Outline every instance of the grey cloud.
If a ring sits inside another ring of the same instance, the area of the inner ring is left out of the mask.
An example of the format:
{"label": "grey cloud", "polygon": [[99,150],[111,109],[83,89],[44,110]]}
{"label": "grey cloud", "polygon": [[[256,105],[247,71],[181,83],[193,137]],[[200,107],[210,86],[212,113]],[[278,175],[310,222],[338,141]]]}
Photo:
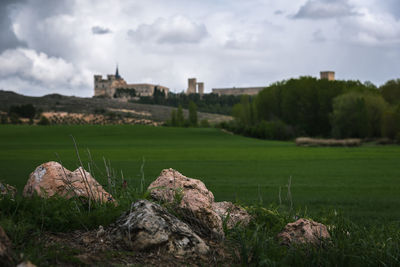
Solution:
{"label": "grey cloud", "polygon": [[17,8],[23,1],[2,0],[0,3],[0,53],[5,50],[14,48],[18,46],[25,46],[25,42],[19,41],[12,28],[11,14],[13,10]]}
{"label": "grey cloud", "polygon": [[101,35],[108,34],[112,32],[110,29],[99,26],[93,26],[91,29],[93,34],[97,35]]}
{"label": "grey cloud", "polygon": [[135,40],[140,41],[154,41],[160,44],[168,44],[191,43],[198,43],[209,34],[204,24],[197,24],[182,16],[176,16],[171,18],[160,18],[156,20],[153,24],[143,24],[139,25],[137,29],[128,31],[128,35]]}
{"label": "grey cloud", "polygon": [[282,15],[284,12],[281,10],[277,10],[273,13],[276,15]]}
{"label": "grey cloud", "polygon": [[347,0],[308,0],[304,5],[300,7],[299,11],[292,18],[299,19],[326,19],[353,16],[360,15],[354,11],[354,7],[349,4]]}

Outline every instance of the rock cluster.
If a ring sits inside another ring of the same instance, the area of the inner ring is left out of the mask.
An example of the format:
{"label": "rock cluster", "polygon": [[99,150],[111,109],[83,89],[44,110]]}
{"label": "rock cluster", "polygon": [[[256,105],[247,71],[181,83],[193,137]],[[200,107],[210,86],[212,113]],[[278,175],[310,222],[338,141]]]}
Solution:
{"label": "rock cluster", "polygon": [[23,194],[26,198],[36,194],[42,197],[50,197],[56,195],[68,198],[77,197],[82,197],[96,201],[103,202],[114,202],[113,197],[103,189],[103,187],[92,177],[90,173],[85,170],[81,167],[72,172],[63,167],[60,163],[51,161],[40,165],[31,173],[27,183],[24,188]]}
{"label": "rock cluster", "polygon": [[223,220],[229,215],[227,222],[229,228],[241,223],[244,225],[250,221],[250,216],[245,210],[229,202],[214,203],[214,194],[207,189],[204,183],[200,180],[186,177],[179,172],[173,169],[164,169],[159,176],[148,188],[153,199],[170,203],[175,205],[178,212],[190,223],[198,226],[196,230],[203,234],[208,234],[207,229],[218,237],[223,237]]}
{"label": "rock cluster", "polygon": [[131,210],[117,220],[117,221],[107,232],[114,244],[123,244],[125,248],[132,250],[144,250],[163,246],[169,252],[175,255],[182,256],[195,253],[205,254],[210,250],[205,243],[198,235],[193,232],[189,226],[178,219],[158,204],[145,200],[141,200],[132,204]]}
{"label": "rock cluster", "polygon": [[281,241],[281,245],[301,244],[309,243],[315,245],[320,245],[323,240],[331,238],[326,226],[320,223],[305,219],[302,218],[292,223],[287,224],[282,232],[278,234],[278,237]]}

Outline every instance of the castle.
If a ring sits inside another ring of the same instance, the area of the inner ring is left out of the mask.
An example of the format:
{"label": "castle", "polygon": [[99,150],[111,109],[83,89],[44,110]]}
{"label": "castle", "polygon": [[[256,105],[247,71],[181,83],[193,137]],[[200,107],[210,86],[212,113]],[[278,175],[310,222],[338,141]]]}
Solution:
{"label": "castle", "polygon": [[[234,88],[236,87],[230,88],[216,88],[212,89],[212,93],[214,94],[218,94],[219,96],[224,95],[256,95],[261,91],[267,87],[268,86],[263,86],[265,87],[252,87]],[[330,81],[334,81],[335,79],[335,72],[333,71],[321,71],[320,74],[320,79],[326,79]],[[189,81],[189,89],[190,87],[190,79]]]}
{"label": "castle", "polygon": [[94,75],[94,97],[116,98],[118,99],[127,101],[136,97],[149,96],[153,96],[156,89],[159,91],[163,92],[166,98],[169,92],[169,88],[165,87],[165,86],[149,84],[145,83],[141,84],[127,84],[125,80],[119,75],[119,71],[117,66],[115,75],[107,75],[107,79],[103,79],[102,75]]}

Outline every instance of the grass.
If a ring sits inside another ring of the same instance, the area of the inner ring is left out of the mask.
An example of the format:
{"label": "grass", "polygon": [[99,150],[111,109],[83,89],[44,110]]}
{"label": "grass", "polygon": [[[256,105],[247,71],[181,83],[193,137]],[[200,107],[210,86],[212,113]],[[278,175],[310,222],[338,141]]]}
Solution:
{"label": "grass", "polygon": [[[146,185],[155,179],[163,168],[174,168],[189,177],[201,179],[214,194],[217,201],[228,200],[236,200],[246,203],[258,203],[260,199],[266,204],[279,202],[279,186],[282,190],[282,201],[286,201],[286,193],[289,177],[292,177],[291,188],[294,209],[306,209],[310,215],[317,215],[331,209],[341,211],[351,219],[364,223],[379,221],[400,221],[400,211],[397,207],[400,203],[400,146],[365,146],[353,148],[331,147],[297,147],[290,142],[265,141],[226,134],[215,129],[205,129],[159,128],[143,126],[52,126],[48,127],[22,126],[0,126],[0,180],[15,186],[21,191],[30,173],[41,163],[57,159],[56,152],[66,167],[72,171],[79,166],[70,135],[74,136],[77,141],[83,161],[88,161],[87,152],[88,148],[96,164],[104,170],[103,156],[110,161],[112,168],[118,172],[122,171],[129,184],[139,188],[142,177],[141,166],[144,158],[144,181]],[[104,176],[99,174],[95,169],[93,177]]]}
{"label": "grass", "polygon": [[[24,253],[23,259],[28,259],[41,266],[65,264],[70,265],[83,265],[77,257],[80,252],[57,243],[47,248],[39,242],[44,232],[66,232],[78,229],[95,229],[100,225],[107,225],[115,220],[135,199],[146,196],[141,189],[141,182],[146,186],[154,180],[163,168],[175,168],[187,176],[202,179],[215,196],[217,201],[227,200],[238,201],[246,205],[255,219],[248,228],[237,228],[228,231],[226,241],[236,257],[237,264],[267,266],[400,266],[400,213],[398,209],[400,188],[399,146],[365,146],[353,148],[334,147],[312,148],[296,147],[294,143],[256,140],[227,134],[215,129],[158,128],[142,126],[54,126],[46,127],[24,126],[0,126],[0,180],[15,186],[21,191],[30,173],[41,163],[61,158],[63,164],[71,170],[79,166],[71,135],[77,140],[80,154],[84,162],[89,162],[88,149],[99,168],[94,168],[94,176],[106,186],[107,176],[104,164],[119,177],[115,182],[115,197],[120,205],[94,205],[90,210],[85,202],[57,198],[53,199],[25,199],[19,196],[14,200],[4,197],[0,202],[0,224],[11,238],[17,255]],[[312,218],[329,226],[332,239],[320,247],[307,246],[289,247],[280,246],[275,237],[285,224],[293,221],[298,217]],[[120,169],[128,183],[129,189],[121,191]],[[281,205],[279,202],[279,192],[281,188]],[[109,251],[110,255],[119,252]]]}

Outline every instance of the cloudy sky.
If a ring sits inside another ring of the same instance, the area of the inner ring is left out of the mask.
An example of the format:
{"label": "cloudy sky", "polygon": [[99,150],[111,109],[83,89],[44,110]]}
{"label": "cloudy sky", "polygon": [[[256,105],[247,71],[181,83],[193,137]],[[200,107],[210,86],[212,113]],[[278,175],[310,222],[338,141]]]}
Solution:
{"label": "cloudy sky", "polygon": [[320,70],[334,70],[338,79],[367,80],[379,85],[390,79],[400,78],[400,0],[394,0],[210,0],[0,0],[0,89],[10,90],[29,95],[42,95],[53,93],[81,96],[93,96],[93,75],[114,73],[117,62],[121,74],[129,84],[145,82],[164,85],[177,93],[187,88],[187,78],[194,77],[205,83],[206,92],[219,87],[261,86],[285,79],[307,75],[317,77]]}

